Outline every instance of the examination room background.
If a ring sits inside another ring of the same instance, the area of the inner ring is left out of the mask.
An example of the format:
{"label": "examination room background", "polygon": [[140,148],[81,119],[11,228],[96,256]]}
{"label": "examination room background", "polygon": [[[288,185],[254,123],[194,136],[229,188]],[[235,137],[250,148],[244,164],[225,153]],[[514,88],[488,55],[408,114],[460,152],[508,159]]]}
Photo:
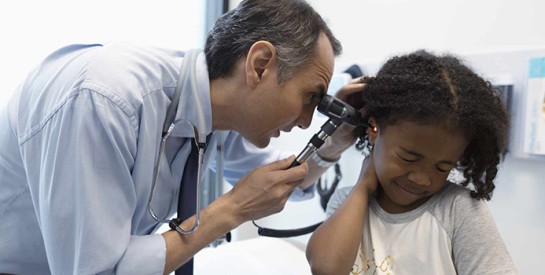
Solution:
{"label": "examination room background", "polygon": [[[500,56],[505,52],[545,49],[545,38],[543,34],[545,2],[538,0],[380,0],[308,0],[321,13],[343,44],[344,52],[336,61],[336,72],[340,73],[351,64],[359,64],[367,70],[363,73],[372,74],[378,65],[391,55],[424,48],[439,52],[449,51],[456,54],[469,57],[490,54]],[[71,43],[103,43],[121,40],[156,46],[183,49],[202,47],[206,28],[204,20],[207,1],[172,0],[152,1],[137,0],[95,1],[41,0],[0,1],[0,34],[3,42],[0,46],[0,104],[5,104],[12,92],[30,69],[43,57],[60,46]],[[545,274],[541,263],[545,256],[545,157],[527,158],[508,153],[499,172],[494,198],[489,204],[501,234],[520,274]],[[324,215],[317,198],[304,202],[289,202],[283,212],[259,221],[263,225],[281,228],[295,228],[315,223],[323,219]],[[316,113],[314,122],[307,131],[295,130],[272,141],[272,146],[297,152],[303,148],[325,119]],[[354,185],[362,158],[361,154],[351,149],[340,160],[343,177],[341,186]],[[305,271],[304,249],[308,235],[279,241],[286,242],[298,249],[296,260],[289,263]],[[247,223],[234,233],[235,243],[258,238],[252,225]],[[282,256],[282,251],[264,251],[253,257],[264,257],[261,266],[269,264],[272,271]],[[239,1],[230,0],[230,6],[234,7]],[[223,265],[219,259],[214,264]]]}

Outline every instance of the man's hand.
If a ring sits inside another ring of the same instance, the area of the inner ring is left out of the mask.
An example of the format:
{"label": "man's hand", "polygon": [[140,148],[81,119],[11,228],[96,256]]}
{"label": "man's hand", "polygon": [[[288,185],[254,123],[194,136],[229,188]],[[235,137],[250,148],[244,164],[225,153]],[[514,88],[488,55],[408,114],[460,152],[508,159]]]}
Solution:
{"label": "man's hand", "polygon": [[363,107],[363,103],[361,99],[361,93],[365,89],[366,85],[365,81],[366,77],[359,77],[351,80],[348,84],[344,86],[337,92],[335,96],[340,99],[354,107],[357,111]]}
{"label": "man's hand", "polygon": [[[276,213],[282,210],[292,190],[300,184],[308,172],[308,165],[304,163],[293,168],[287,169],[296,157],[293,156],[287,159],[281,160],[258,168],[248,174],[237,183],[235,187],[203,209],[201,213],[201,222],[199,228],[192,234],[184,235],[172,230],[162,233],[166,243],[167,256],[164,273],[168,274],[190,259],[200,250],[214,240],[247,221],[254,220]],[[195,215],[183,221],[181,228],[189,228],[196,220]]]}
{"label": "man's hand", "polygon": [[[325,143],[323,147],[319,151],[319,155],[324,159],[332,161],[339,159],[341,154],[356,141],[357,135],[356,126],[353,126],[343,123],[339,127]],[[348,84],[344,86],[337,92],[335,96],[354,107],[357,111],[362,108],[361,98],[361,94],[364,90],[366,84],[362,82],[363,77],[354,79]]]}
{"label": "man's hand", "polygon": [[296,157],[292,156],[286,159],[277,161],[268,165],[261,166],[248,174],[239,181],[226,195],[235,206],[237,213],[233,213],[240,223],[250,220],[256,220],[272,214],[280,212],[284,207],[293,189],[300,185],[308,172],[308,165],[305,163],[295,167],[287,169]]}

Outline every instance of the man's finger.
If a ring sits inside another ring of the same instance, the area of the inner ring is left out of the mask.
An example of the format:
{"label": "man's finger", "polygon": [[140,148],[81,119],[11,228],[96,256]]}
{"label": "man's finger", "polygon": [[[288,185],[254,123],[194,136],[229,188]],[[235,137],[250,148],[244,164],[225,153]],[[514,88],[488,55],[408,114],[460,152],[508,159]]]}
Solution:
{"label": "man's finger", "polygon": [[280,169],[275,171],[271,171],[270,174],[271,179],[273,179],[273,182],[289,184],[294,182],[301,183],[308,174],[308,163],[304,162],[297,166],[287,169]]}
{"label": "man's finger", "polygon": [[287,158],[275,161],[275,162],[269,164],[262,167],[264,170],[269,171],[284,170],[288,168],[295,159],[295,155],[292,155]]}

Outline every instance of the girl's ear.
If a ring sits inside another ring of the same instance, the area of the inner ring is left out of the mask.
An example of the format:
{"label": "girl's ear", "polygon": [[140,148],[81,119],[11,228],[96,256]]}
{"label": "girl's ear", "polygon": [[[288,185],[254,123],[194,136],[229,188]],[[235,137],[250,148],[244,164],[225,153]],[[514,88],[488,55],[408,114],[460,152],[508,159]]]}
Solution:
{"label": "girl's ear", "polygon": [[369,143],[372,145],[374,145],[376,139],[378,134],[378,129],[377,124],[375,119],[371,117],[368,122],[368,126],[369,125],[367,130],[369,138]]}

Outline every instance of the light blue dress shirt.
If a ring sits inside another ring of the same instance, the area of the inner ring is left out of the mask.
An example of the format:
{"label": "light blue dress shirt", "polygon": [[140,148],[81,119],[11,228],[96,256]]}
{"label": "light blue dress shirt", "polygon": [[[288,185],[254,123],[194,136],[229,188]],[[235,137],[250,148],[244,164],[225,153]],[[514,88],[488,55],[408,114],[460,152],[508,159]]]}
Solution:
{"label": "light blue dress shirt", "polygon": [[[32,72],[7,104],[0,109],[0,273],[33,274],[162,274],[166,258],[164,237],[155,232],[160,226],[147,211],[147,203],[150,192],[154,168],[159,153],[162,125],[176,85],[183,56],[183,52],[154,48],[146,48],[124,43],[107,45],[71,45],[52,53]],[[177,126],[167,142],[153,199],[153,210],[164,219],[175,214],[180,180],[190,148],[187,137],[194,137],[186,123]],[[256,167],[284,157],[280,152],[256,148],[235,132],[228,131],[223,134],[223,141],[218,141],[218,134],[213,134],[207,148],[215,148],[218,142],[224,142],[225,177],[231,184]],[[204,55],[200,54],[195,68],[200,99],[206,115],[207,133],[212,133],[209,79]],[[176,118],[196,121],[197,111],[191,94],[184,87]],[[214,168],[216,150],[207,149],[204,166]],[[308,197],[308,193],[299,191],[295,195]]]}

